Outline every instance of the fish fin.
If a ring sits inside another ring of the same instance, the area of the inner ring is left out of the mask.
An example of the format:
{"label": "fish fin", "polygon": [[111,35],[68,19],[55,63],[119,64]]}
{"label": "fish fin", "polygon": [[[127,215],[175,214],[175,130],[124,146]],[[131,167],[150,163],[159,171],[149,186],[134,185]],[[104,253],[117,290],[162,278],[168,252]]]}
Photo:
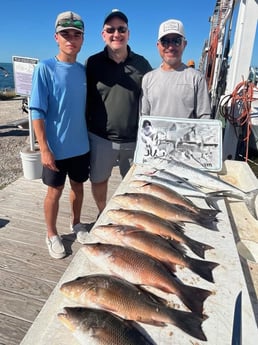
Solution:
{"label": "fish fin", "polygon": [[255,205],[256,198],[258,194],[258,188],[251,191],[247,192],[246,193],[246,198],[245,196],[244,201],[250,213],[254,218],[256,220],[258,220],[258,216],[256,208],[256,203]]}
{"label": "fish fin", "polygon": [[169,239],[167,240],[169,245],[174,249],[176,250],[181,254],[186,254],[187,250],[186,249],[182,244],[182,243],[175,241],[177,240],[171,239]]}
{"label": "fish fin", "polygon": [[181,221],[175,222],[168,219],[163,219],[162,217],[163,222],[167,223],[173,230],[178,231],[182,233],[184,233],[184,222]]}
{"label": "fish fin", "polygon": [[190,269],[201,277],[208,281],[213,283],[214,281],[212,273],[212,270],[220,264],[214,262],[201,260],[192,258],[191,257],[187,257],[187,261],[189,262],[189,267]]}
{"label": "fish fin", "polygon": [[200,316],[202,315],[203,311],[203,304],[206,299],[211,295],[211,291],[193,286],[187,285],[180,283],[180,285],[178,295],[184,304],[193,312]]}
{"label": "fish fin", "polygon": [[182,310],[171,309],[169,312],[171,320],[171,323],[182,330],[186,333],[193,337],[194,337],[200,340],[206,341],[207,339],[202,329],[202,323],[204,320],[203,318],[191,312],[181,311]]}
{"label": "fish fin", "polygon": [[197,241],[189,237],[187,237],[187,241],[185,243],[195,254],[202,258],[205,258],[205,251],[208,250],[213,249],[215,248],[207,244],[200,242]]}
{"label": "fish fin", "polygon": [[205,200],[206,204],[211,208],[219,211],[221,210],[219,209],[216,201],[212,199],[215,198],[208,195],[210,194],[208,192],[207,195],[204,200]]}
{"label": "fish fin", "polygon": [[176,264],[169,262],[168,262],[164,260],[163,262],[162,260],[163,263],[172,274],[173,274],[177,271]]}
{"label": "fish fin", "polygon": [[140,285],[137,285],[137,287],[143,294],[147,294],[147,295],[154,303],[158,303],[163,305],[167,307],[168,306],[170,302],[168,300],[157,295],[146,288]]}

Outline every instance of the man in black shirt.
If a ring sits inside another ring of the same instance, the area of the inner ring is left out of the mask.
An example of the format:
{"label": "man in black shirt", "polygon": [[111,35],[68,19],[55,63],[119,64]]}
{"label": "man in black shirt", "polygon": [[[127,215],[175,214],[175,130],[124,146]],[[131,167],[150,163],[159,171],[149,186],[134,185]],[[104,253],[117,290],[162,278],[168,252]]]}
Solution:
{"label": "man in black shirt", "polygon": [[91,152],[90,179],[91,179],[93,196],[100,212],[102,212],[106,205],[108,180],[111,175],[113,166],[119,165],[121,176],[124,177],[129,169],[133,159],[135,149],[138,126],[139,106],[139,99],[141,92],[141,83],[143,75],[152,69],[151,65],[144,57],[133,52],[128,45],[129,33],[128,24],[128,20],[125,14],[118,10],[114,10],[105,18],[102,32],[102,36],[106,45],[103,51],[89,57],[86,63],[87,87],[87,123],[88,123]]}

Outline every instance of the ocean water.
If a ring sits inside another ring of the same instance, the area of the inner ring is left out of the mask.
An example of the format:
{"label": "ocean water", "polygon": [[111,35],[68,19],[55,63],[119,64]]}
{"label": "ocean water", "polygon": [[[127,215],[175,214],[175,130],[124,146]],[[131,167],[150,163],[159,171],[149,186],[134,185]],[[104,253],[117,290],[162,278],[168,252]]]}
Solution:
{"label": "ocean water", "polygon": [[[14,89],[14,81],[13,68],[13,64],[11,63],[4,63],[0,62],[0,67],[4,68],[4,70],[0,69],[0,91],[3,90],[7,90]],[[5,76],[6,72],[5,71],[9,72],[7,73],[9,74]]]}

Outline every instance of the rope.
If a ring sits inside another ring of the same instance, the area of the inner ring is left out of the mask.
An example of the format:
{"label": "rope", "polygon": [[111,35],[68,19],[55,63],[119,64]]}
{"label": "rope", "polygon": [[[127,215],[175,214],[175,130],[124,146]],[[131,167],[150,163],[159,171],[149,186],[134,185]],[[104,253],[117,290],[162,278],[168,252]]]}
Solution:
{"label": "rope", "polygon": [[251,132],[252,127],[251,116],[252,102],[256,100],[253,95],[254,95],[254,89],[258,90],[255,84],[248,81],[242,81],[237,85],[231,94],[227,95],[222,98],[220,103],[219,108],[220,115],[230,122],[232,126],[237,127],[242,127],[246,129],[246,134],[243,140],[246,144],[245,155],[245,161],[248,162],[248,153],[249,143]]}

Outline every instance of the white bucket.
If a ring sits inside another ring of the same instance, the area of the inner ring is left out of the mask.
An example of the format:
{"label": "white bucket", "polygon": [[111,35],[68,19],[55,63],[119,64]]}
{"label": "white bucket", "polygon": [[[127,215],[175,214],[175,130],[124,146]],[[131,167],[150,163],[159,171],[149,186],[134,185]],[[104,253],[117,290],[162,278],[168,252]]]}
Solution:
{"label": "white bucket", "polygon": [[39,149],[40,148],[35,148],[35,151],[31,151],[30,147],[25,147],[20,151],[20,155],[22,160],[22,164],[24,176],[27,179],[33,180],[34,179],[40,179],[42,176],[42,170],[41,155]]}

